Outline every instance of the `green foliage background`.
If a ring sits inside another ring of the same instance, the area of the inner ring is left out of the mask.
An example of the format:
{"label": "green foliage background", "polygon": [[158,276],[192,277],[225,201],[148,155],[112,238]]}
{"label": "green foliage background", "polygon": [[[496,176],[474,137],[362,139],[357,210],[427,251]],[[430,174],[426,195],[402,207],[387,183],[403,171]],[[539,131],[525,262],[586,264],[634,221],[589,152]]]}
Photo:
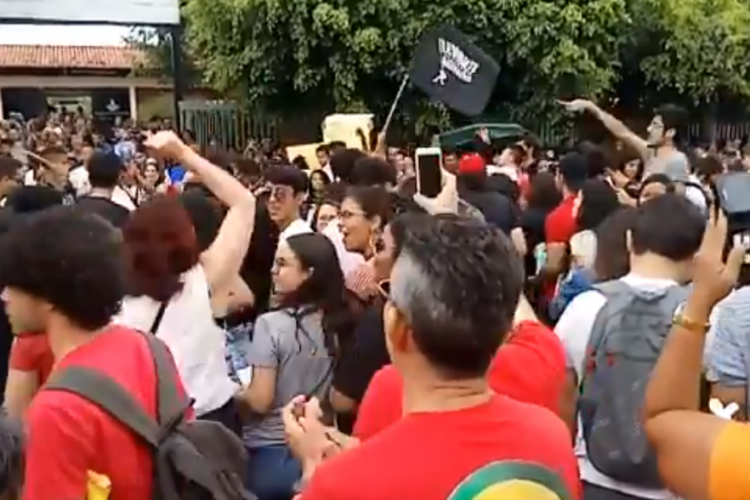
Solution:
{"label": "green foliage background", "polygon": [[[425,30],[446,22],[456,26],[499,62],[502,71],[487,114],[526,123],[540,118],[553,121],[561,115],[555,99],[582,95],[598,99],[617,99],[629,105],[650,106],[667,98],[697,108],[708,108],[723,100],[743,102],[750,92],[750,0],[445,0],[441,2],[414,0],[183,0],[184,48],[192,78],[255,109],[286,119],[338,112],[371,111],[383,117],[409,64],[415,45]],[[421,92],[410,90],[401,105],[400,120],[419,127],[443,124],[452,118],[445,109],[430,102]],[[164,69],[168,59],[162,32],[135,31],[132,43],[150,47],[152,66]]]}

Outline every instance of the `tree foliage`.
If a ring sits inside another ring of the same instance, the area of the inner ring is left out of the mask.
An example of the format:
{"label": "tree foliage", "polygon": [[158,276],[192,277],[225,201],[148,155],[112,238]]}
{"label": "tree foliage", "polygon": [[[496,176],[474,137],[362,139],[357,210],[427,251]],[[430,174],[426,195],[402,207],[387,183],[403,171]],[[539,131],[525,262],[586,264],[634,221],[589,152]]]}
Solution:
{"label": "tree foliage", "polygon": [[[750,3],[746,0],[446,0],[439,2],[420,0],[231,0],[187,0],[183,2],[187,51],[201,70],[205,82],[219,91],[239,98],[251,106],[283,116],[306,116],[316,112],[368,110],[384,116],[395,94],[402,76],[407,72],[416,43],[425,30],[447,22],[459,28],[499,62],[502,70],[488,113],[527,121],[559,113],[555,100],[575,95],[593,98],[637,90],[642,93],[670,92],[696,104],[714,101],[724,95],[750,95]],[[419,91],[408,91],[400,108],[403,115],[445,117],[446,112],[428,101]]]}

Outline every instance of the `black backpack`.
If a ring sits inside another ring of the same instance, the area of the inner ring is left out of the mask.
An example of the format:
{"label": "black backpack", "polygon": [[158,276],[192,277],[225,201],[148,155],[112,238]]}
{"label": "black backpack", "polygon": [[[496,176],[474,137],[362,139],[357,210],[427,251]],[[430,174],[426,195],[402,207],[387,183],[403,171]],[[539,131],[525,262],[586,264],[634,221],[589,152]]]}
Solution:
{"label": "black backpack", "polygon": [[100,371],[82,366],[70,366],[55,374],[42,389],[74,393],[95,404],[131,430],[152,448],[154,464],[153,500],[257,500],[244,486],[242,479],[246,469],[247,454],[241,439],[220,423],[207,420],[189,420],[184,416],[191,404],[187,396],[180,397],[177,391],[177,374],[166,345],[154,336],[142,333],[148,344],[154,360],[158,386],[157,391],[158,421],[154,420],[130,394],[112,378]]}

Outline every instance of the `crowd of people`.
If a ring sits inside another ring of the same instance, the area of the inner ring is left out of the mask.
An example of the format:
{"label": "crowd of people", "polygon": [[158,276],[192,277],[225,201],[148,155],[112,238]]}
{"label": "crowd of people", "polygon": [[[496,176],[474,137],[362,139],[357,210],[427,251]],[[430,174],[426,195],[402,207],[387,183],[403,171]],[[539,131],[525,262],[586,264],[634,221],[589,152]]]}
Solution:
{"label": "crowd of people", "polygon": [[371,153],[337,143],[320,146],[315,171],[261,144],[240,154],[198,146],[189,133],[178,135],[167,121],[140,128],[125,122],[100,135],[80,113],[52,113],[43,119],[0,125],[0,279],[3,303],[0,340],[5,414],[0,420],[0,496],[28,500],[93,499],[426,500],[502,499],[507,500],[739,500],[750,498],[750,480],[744,470],[750,430],[747,426],[750,312],[745,276],[746,209],[721,185],[750,186],[750,150],[730,141],[722,151],[682,148],[683,110],[667,105],[656,112],[645,140],[589,100],[560,103],[572,113],[591,113],[619,142],[612,151],[584,141],[553,161],[531,135],[506,144],[494,144],[482,129],[467,150],[443,150],[443,184],[438,197],[427,197],[416,188],[419,166],[409,152],[381,144]]}

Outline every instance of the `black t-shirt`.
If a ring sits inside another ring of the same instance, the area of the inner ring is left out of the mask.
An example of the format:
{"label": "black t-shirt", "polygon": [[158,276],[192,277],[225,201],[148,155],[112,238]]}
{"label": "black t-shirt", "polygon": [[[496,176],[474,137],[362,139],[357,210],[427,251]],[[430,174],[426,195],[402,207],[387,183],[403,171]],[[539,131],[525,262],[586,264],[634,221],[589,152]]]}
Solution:
{"label": "black t-shirt", "polygon": [[496,227],[502,231],[507,235],[519,225],[519,216],[517,207],[510,198],[500,193],[488,190],[476,191],[459,188],[459,194],[462,199],[480,211],[483,215],[486,222]]}
{"label": "black t-shirt", "polygon": [[381,368],[391,362],[386,345],[382,313],[383,309],[382,303],[369,307],[362,315],[354,331],[354,339],[343,352],[333,377],[333,387],[342,394],[360,403],[373,375]]}
{"label": "black t-shirt", "polygon": [[81,210],[98,215],[108,221],[116,228],[121,228],[128,219],[130,212],[125,208],[107,198],[99,197],[87,196],[78,199],[76,203],[76,207]]}

